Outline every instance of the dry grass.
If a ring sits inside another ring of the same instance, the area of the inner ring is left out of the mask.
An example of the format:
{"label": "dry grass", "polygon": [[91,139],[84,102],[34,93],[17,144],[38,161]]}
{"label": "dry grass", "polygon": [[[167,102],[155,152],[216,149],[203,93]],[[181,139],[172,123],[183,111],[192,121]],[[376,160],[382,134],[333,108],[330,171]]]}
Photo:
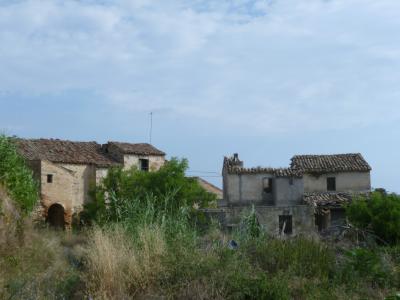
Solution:
{"label": "dry grass", "polygon": [[53,299],[69,297],[75,292],[75,284],[80,280],[77,272],[71,265],[65,255],[65,250],[61,242],[64,237],[63,233],[59,232],[54,232],[46,229],[36,230],[28,220],[22,225],[23,233],[20,238],[9,239],[9,245],[3,245],[0,251],[0,299]]}
{"label": "dry grass", "polygon": [[92,230],[86,251],[88,274],[87,282],[88,292],[91,296],[97,299],[126,299],[143,292],[152,285],[163,271],[162,258],[166,251],[166,247],[165,238],[161,229],[157,226],[143,226],[138,231],[138,240],[133,244],[131,235],[130,237],[123,228],[117,227],[107,230],[96,228]]}
{"label": "dry grass", "polygon": [[21,219],[20,215],[18,211],[13,204],[13,203],[2,186],[0,186],[0,250],[3,248],[13,244],[17,235],[17,224]]}

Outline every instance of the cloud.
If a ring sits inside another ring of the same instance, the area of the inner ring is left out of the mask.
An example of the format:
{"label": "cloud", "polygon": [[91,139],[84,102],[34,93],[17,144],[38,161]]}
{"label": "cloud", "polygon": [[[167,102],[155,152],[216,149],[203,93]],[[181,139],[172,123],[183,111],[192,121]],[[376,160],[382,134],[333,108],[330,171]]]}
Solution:
{"label": "cloud", "polygon": [[224,130],[235,128],[244,133],[260,134],[302,130],[309,131],[379,124],[399,119],[397,111],[387,107],[398,107],[400,70],[400,40],[396,38],[400,28],[400,2],[396,0],[332,0],[246,1],[211,0],[131,1],[127,0],[105,1],[26,0],[22,1],[0,1],[0,91],[25,94],[45,95],[80,89],[94,92],[117,109],[136,111],[154,110],[187,118],[188,122],[200,122]]}

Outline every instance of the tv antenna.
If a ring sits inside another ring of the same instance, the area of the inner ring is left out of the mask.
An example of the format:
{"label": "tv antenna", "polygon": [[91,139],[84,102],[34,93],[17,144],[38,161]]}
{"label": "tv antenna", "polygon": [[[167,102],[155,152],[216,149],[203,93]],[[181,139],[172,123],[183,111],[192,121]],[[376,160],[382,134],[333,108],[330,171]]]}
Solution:
{"label": "tv antenna", "polygon": [[152,131],[153,123],[152,125],[153,121],[153,112],[150,112],[150,124],[149,139],[149,143],[152,144]]}

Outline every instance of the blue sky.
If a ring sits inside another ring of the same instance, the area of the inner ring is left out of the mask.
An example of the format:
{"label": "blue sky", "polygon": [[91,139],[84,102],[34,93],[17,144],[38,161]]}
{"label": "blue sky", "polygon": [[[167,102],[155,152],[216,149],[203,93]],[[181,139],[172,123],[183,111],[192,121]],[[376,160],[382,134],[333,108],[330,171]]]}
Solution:
{"label": "blue sky", "polygon": [[[171,156],[186,157],[190,162],[192,175],[216,176],[221,169],[223,156],[237,151],[247,166],[287,166],[293,154],[309,154],[361,152],[373,167],[372,186],[399,192],[400,100],[400,0],[256,0],[252,1],[236,0],[168,0],[63,1],[59,0],[0,0],[0,129],[7,133],[29,138],[46,137],[80,140],[147,142],[149,129],[149,112],[154,111],[153,143]],[[205,177],[216,184],[220,184],[220,177]]]}

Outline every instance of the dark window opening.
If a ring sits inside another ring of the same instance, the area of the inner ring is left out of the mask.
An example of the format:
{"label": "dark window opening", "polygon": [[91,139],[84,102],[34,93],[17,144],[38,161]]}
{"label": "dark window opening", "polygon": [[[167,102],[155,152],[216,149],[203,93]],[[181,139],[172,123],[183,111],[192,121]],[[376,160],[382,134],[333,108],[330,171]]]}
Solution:
{"label": "dark window opening", "polygon": [[272,178],[264,178],[263,181],[263,189],[265,193],[272,193],[272,187],[273,183]]}
{"label": "dark window opening", "polygon": [[148,172],[146,171],[149,171],[149,160],[147,159],[139,159],[140,170]]}
{"label": "dark window opening", "polygon": [[280,234],[288,234],[286,235],[292,234],[292,216],[290,215],[282,215],[280,216],[279,217],[279,230]]}
{"label": "dark window opening", "polygon": [[327,180],[327,190],[330,191],[336,191],[336,178],[334,177],[328,177]]}
{"label": "dark window opening", "polygon": [[47,174],[47,183],[52,183],[53,181],[53,175],[51,174]]}

